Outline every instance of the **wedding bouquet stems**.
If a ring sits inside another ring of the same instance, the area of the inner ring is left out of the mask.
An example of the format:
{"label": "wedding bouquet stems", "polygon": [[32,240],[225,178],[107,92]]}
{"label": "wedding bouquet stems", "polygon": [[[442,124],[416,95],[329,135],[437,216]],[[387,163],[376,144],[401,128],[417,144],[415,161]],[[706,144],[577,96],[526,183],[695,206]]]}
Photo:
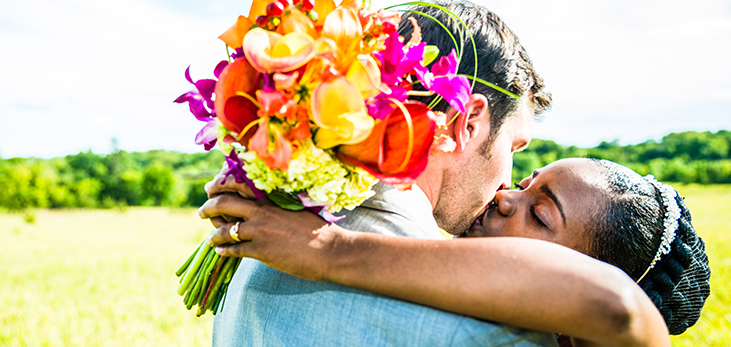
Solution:
{"label": "wedding bouquet stems", "polygon": [[199,317],[210,310],[214,316],[222,306],[228,286],[240,262],[241,258],[222,257],[209,245],[207,241],[203,240],[196,249],[175,273],[180,279],[180,286],[177,293],[184,297],[184,304],[189,311],[193,306],[199,305],[195,315]]}

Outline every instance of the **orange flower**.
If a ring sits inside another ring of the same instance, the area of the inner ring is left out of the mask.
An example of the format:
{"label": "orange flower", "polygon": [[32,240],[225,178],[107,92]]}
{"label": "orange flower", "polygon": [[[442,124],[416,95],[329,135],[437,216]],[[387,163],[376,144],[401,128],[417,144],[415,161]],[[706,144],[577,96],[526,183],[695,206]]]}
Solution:
{"label": "orange flower", "polygon": [[270,125],[266,118],[263,118],[259,128],[251,139],[249,145],[249,149],[253,151],[259,158],[263,160],[270,169],[278,169],[286,171],[293,152],[291,145],[282,135],[282,131],[275,125]]}
{"label": "orange flower", "polygon": [[314,139],[317,147],[325,149],[334,147],[343,144],[354,144],[364,140],[370,133],[374,123],[373,118],[368,114],[361,93],[344,77],[339,77],[329,81],[320,83],[313,92],[312,101],[312,113],[313,121],[319,126]]}
{"label": "orange flower", "polygon": [[359,166],[366,170],[385,183],[390,184],[407,184],[416,179],[427,166],[429,151],[433,141],[436,128],[434,114],[426,105],[416,102],[409,102],[402,105],[407,112],[406,116],[401,107],[398,107],[382,121],[377,122],[373,130],[366,140],[356,144],[339,146],[337,156],[341,161]]}
{"label": "orange flower", "polygon": [[296,104],[292,99],[285,97],[283,93],[277,90],[269,91],[260,90],[256,92],[258,101],[261,107],[258,111],[259,117],[274,116],[283,120],[295,118]]}
{"label": "orange flower", "polygon": [[243,16],[239,16],[235,24],[233,25],[222,34],[218,38],[222,40],[230,47],[235,49],[242,46],[244,37],[250,28],[253,24],[251,20]]}
{"label": "orange flower", "polygon": [[283,36],[278,33],[268,31],[261,28],[254,28],[248,32],[244,38],[243,45],[243,49],[246,57],[254,68],[262,72],[286,72],[294,70],[307,63],[314,55],[314,41],[309,35],[299,32],[293,32]]}
{"label": "orange flower", "polygon": [[[239,58],[227,66],[221,73],[215,87],[215,92],[216,98],[214,102],[214,107],[216,111],[216,116],[227,129],[238,134],[250,123],[258,119],[257,112],[258,107],[249,99],[241,94],[247,94],[253,97],[254,92],[260,88],[261,84],[261,74],[251,66],[247,60],[243,58]],[[245,146],[248,140],[257,128],[252,128],[239,139],[240,143]]]}

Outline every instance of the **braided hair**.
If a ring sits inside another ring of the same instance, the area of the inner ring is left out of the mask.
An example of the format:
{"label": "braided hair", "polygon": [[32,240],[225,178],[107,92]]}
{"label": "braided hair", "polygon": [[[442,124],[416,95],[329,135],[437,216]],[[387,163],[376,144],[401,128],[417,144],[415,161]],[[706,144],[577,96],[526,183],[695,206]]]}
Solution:
{"label": "braided hair", "polygon": [[[605,160],[593,160],[600,166],[600,170],[607,182],[607,190],[608,202],[598,214],[592,228],[595,232],[590,248],[590,255],[621,268],[635,280],[639,279],[648,268],[662,241],[666,209],[663,205],[660,191],[651,183],[635,172],[621,165]],[[697,322],[704,303],[710,292],[709,280],[710,270],[703,240],[697,235],[691,221],[691,215],[681,196],[677,194],[676,201],[681,211],[675,238],[671,244],[671,251],[662,257],[639,283],[661,313],[671,334],[678,335]]]}

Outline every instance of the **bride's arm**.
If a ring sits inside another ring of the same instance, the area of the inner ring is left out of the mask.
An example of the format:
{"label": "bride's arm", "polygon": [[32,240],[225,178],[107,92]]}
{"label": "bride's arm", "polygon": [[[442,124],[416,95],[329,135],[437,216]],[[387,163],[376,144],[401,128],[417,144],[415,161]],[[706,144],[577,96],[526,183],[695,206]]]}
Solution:
{"label": "bride's arm", "polygon": [[446,240],[423,240],[391,237],[345,230],[308,212],[283,211],[265,200],[251,201],[232,195],[219,195],[210,200],[199,210],[202,218],[229,215],[245,219],[239,226],[239,238],[248,242],[224,245],[232,240],[228,233],[231,224],[219,223],[220,227],[210,240],[213,245],[220,245],[222,255],[253,257],[272,267],[299,277],[314,280],[326,280],[427,305],[466,315],[546,332],[557,332],[574,337],[576,345],[617,346],[669,346],[668,332],[660,315],[641,289],[619,269],[562,246],[541,241],[521,238],[490,238]]}

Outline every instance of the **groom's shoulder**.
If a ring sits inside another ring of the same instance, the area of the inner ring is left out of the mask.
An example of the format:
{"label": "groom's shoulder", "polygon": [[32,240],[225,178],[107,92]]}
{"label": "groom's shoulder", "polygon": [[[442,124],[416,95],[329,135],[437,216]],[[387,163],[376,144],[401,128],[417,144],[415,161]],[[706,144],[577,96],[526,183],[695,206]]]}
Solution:
{"label": "groom's shoulder", "polygon": [[431,204],[424,193],[416,185],[410,190],[402,191],[393,186],[379,183],[373,187],[375,195],[353,210],[343,213],[347,217],[336,223],[340,226],[347,229],[396,236],[432,239],[441,239],[441,234],[432,214]]}

